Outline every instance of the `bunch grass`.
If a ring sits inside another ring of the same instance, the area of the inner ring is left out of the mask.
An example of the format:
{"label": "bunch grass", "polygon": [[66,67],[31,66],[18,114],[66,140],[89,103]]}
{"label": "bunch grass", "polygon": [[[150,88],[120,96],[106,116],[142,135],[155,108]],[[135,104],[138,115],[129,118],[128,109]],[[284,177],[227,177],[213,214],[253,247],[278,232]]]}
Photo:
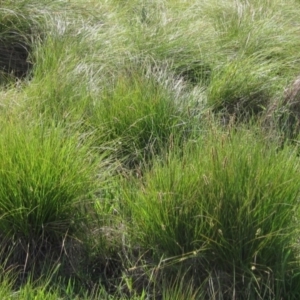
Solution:
{"label": "bunch grass", "polygon": [[292,288],[299,273],[299,266],[296,259],[297,255],[296,239],[298,232],[297,220],[299,212],[297,179],[299,175],[297,153],[287,148],[278,153],[275,146],[266,145],[262,138],[243,130],[223,133],[216,131],[186,147],[180,156],[171,154],[165,163],[158,162],[131,193],[127,194],[128,204],[132,209],[132,219],[136,241],[143,248],[151,250],[153,256],[157,259],[165,258],[167,265],[187,263],[197,275],[198,281],[203,282],[209,278],[210,270],[214,270],[218,279],[222,281],[222,294],[239,298],[248,290],[250,295],[261,298],[265,291],[265,286],[273,285],[267,293],[269,298],[299,294],[298,290]]}
{"label": "bunch grass", "polygon": [[[175,299],[295,299],[299,298],[298,216],[298,94],[296,80],[299,75],[299,4],[296,0],[212,1],[67,1],[3,0],[0,9],[0,40],[7,53],[26,47],[25,60],[16,59],[14,68],[0,57],[0,167],[0,244],[10,255],[0,254],[2,273],[12,270],[18,280],[2,280],[1,298],[11,298],[146,299],[152,298]],[[49,280],[34,281],[49,269]],[[29,72],[16,76],[26,63]]]}

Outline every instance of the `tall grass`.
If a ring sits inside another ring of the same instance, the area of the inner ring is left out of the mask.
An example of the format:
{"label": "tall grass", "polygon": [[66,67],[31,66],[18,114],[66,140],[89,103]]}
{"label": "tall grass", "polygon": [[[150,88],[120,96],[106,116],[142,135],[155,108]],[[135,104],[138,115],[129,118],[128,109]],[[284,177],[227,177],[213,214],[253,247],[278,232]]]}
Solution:
{"label": "tall grass", "polygon": [[274,91],[274,85],[271,80],[274,71],[271,64],[256,58],[248,58],[244,60],[235,59],[224,65],[215,71],[212,72],[211,81],[207,91],[208,105],[210,105],[214,111],[222,111],[236,116],[240,119],[244,120],[252,116],[263,112],[271,101]]}
{"label": "tall grass", "polygon": [[238,299],[249,292],[249,297],[277,298],[288,295],[294,296],[300,294],[296,286],[292,288],[299,273],[299,269],[294,248],[298,232],[299,197],[298,180],[299,173],[298,168],[299,161],[295,152],[288,148],[280,152],[276,152],[276,146],[266,145],[263,140],[246,131],[240,130],[238,132],[214,133],[186,147],[182,156],[171,155],[165,163],[158,162],[138,185],[138,189],[127,195],[128,203],[132,209],[133,235],[143,249],[149,249],[157,260],[164,259],[169,265],[187,261],[187,267],[192,268],[199,280],[203,282],[212,276],[211,272],[215,273],[216,279],[221,281],[219,290],[226,299]]}
{"label": "tall grass", "polygon": [[[299,118],[297,84],[291,84],[299,74],[299,25],[300,6],[296,0],[252,1],[223,0],[219,1],[149,1],[67,1],[3,0],[0,9],[0,242],[4,252],[9,250],[9,258],[0,253],[0,262],[5,273],[15,264],[17,281],[3,280],[3,297],[36,298],[132,298],[194,299],[206,297],[213,299],[297,299],[299,292],[297,284],[299,269],[297,237],[298,231],[298,172],[297,139]],[[50,278],[35,285],[33,281],[49,270]],[[293,140],[293,146],[283,143],[284,138]],[[24,284],[14,295],[10,290]],[[257,130],[256,122],[265,128]],[[34,280],[27,281],[30,272]],[[241,126],[246,121],[248,129]]]}
{"label": "tall grass", "polygon": [[139,72],[128,70],[128,73],[120,74],[113,87],[103,92],[100,99],[95,101],[93,105],[90,105],[87,117],[87,123],[98,131],[101,137],[106,136],[105,140],[114,142],[118,157],[125,160],[126,165],[135,165],[145,160],[149,160],[153,155],[158,155],[160,150],[169,148],[174,143],[175,135],[183,140],[188,134],[188,121],[188,112],[184,105],[176,102],[176,98],[172,92],[155,80],[155,78],[151,73],[147,76]]}
{"label": "tall grass", "polygon": [[48,128],[42,124],[32,125],[16,124],[12,123],[3,125],[1,130],[0,165],[0,183],[1,189],[0,200],[0,233],[2,246],[15,249],[11,257],[14,263],[24,264],[31,267],[34,261],[38,263],[41,256],[52,255],[58,257],[67,246],[66,240],[80,238],[80,233],[86,220],[86,208],[92,205],[93,197],[101,187],[101,178],[105,181],[104,161],[95,156],[85,141],[77,135],[69,136],[63,128],[56,127]]}

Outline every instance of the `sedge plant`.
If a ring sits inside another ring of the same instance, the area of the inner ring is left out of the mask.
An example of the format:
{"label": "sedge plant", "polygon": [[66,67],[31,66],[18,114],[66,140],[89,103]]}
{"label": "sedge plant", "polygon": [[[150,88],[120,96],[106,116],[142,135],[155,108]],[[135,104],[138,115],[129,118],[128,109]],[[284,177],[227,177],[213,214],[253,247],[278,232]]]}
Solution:
{"label": "sedge plant", "polygon": [[296,284],[299,273],[295,244],[298,232],[299,196],[298,182],[299,174],[299,159],[292,149],[286,148],[278,153],[276,145],[269,145],[260,137],[246,131],[238,130],[230,132],[220,132],[216,130],[185,147],[182,156],[171,154],[164,163],[158,161],[138,184],[138,188],[128,188],[125,193],[127,202],[131,209],[132,239],[143,249],[148,249],[160,264],[183,266],[190,268],[201,283],[208,282],[221,282],[220,289],[213,285],[225,299],[238,299],[247,293],[252,297],[260,297],[267,294],[264,299],[289,295],[293,297],[300,294]]}
{"label": "sedge plant", "polygon": [[100,134],[100,137],[106,136],[107,142],[114,142],[114,146],[118,159],[124,162],[125,165],[130,167],[135,166],[141,162],[148,161],[152,157],[158,154],[162,149],[166,149],[175,143],[182,141],[188,134],[189,123],[193,123],[188,118],[188,111],[177,100],[172,91],[158,82],[153,74],[147,75],[140,70],[127,70],[127,73],[121,72],[115,81],[113,87],[105,89],[101,96],[101,98],[92,102],[86,114],[86,121],[89,126],[94,129],[96,134]]}
{"label": "sedge plant", "polygon": [[0,184],[1,188],[0,199],[0,234],[1,240],[8,248],[14,245],[15,249],[11,259],[18,264],[28,263],[28,259],[34,259],[43,256],[59,254],[62,250],[62,246],[69,237],[73,238],[77,237],[86,219],[86,209],[92,202],[93,196],[101,185],[102,180],[105,176],[104,159],[94,155],[86,140],[73,132],[69,132],[58,126],[49,127],[38,124],[27,125],[11,122],[3,126],[0,133],[1,144],[0,149]]}

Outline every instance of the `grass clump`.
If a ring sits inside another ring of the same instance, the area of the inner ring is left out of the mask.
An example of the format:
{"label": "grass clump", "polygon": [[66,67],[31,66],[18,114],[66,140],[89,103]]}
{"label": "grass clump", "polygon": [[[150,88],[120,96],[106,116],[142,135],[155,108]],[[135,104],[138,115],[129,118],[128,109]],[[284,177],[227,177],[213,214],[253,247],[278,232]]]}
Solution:
{"label": "grass clump", "polygon": [[214,111],[222,111],[231,115],[235,115],[240,119],[244,120],[251,116],[261,113],[271,100],[272,94],[272,82],[270,82],[270,74],[273,70],[271,65],[258,60],[256,63],[254,59],[249,58],[245,60],[235,60],[224,65],[218,70],[214,71],[211,79],[211,83],[208,89],[208,105],[212,106]]}
{"label": "grass clump", "polygon": [[70,237],[79,237],[79,227],[85,219],[85,207],[91,205],[92,198],[99,186],[97,178],[102,162],[93,153],[78,135],[68,136],[64,130],[58,127],[44,128],[42,124],[34,125],[8,124],[1,129],[0,140],[1,140],[0,155],[1,166],[0,175],[0,216],[0,235],[2,244],[15,249],[13,257],[14,263],[23,264],[29,259],[32,263],[42,257],[61,253],[64,240]]}
{"label": "grass clump", "polygon": [[48,16],[49,10],[48,8],[41,9],[41,6],[37,3],[31,3],[28,1],[20,1],[16,2],[3,0],[1,3],[0,14],[0,40],[1,44],[0,49],[0,84],[6,84],[17,79],[23,79],[30,74],[33,66],[33,57],[32,53],[37,43],[39,43],[45,36],[45,31],[47,27],[46,22]]}
{"label": "grass clump", "polygon": [[165,164],[157,163],[140,184],[140,188],[128,196],[128,203],[132,209],[132,219],[135,237],[143,249],[149,249],[157,260],[162,259],[168,264],[186,264],[186,268],[191,268],[200,282],[210,281],[214,290],[223,295],[224,299],[238,299],[247,295],[249,299],[256,297],[277,299],[288,295],[292,298],[300,294],[295,285],[300,268],[296,260],[295,243],[298,232],[299,196],[298,181],[299,173],[298,168],[299,160],[290,148],[278,153],[275,146],[267,146],[262,139],[244,130],[236,132],[222,133],[216,132],[185,148],[182,157],[171,156]]}
{"label": "grass clump", "polygon": [[120,74],[117,78],[113,87],[105,90],[98,101],[89,108],[89,116],[86,118],[88,123],[100,133],[101,139],[104,135],[107,141],[115,142],[118,159],[125,160],[125,165],[132,167],[149,160],[153,156],[158,154],[162,149],[166,149],[172,145],[175,135],[182,140],[188,132],[187,129],[187,112],[184,111],[184,107],[180,107],[180,103],[176,103],[176,98],[172,92],[158,82],[152,74],[146,75],[142,73],[133,71],[128,71],[128,73]]}
{"label": "grass clump", "polygon": [[[29,28],[22,28],[22,22],[18,22],[19,20],[17,15],[13,14],[9,15],[7,12],[2,9],[0,12],[2,14],[0,17],[0,28],[1,54],[0,58],[1,84],[6,83],[11,79],[15,77],[18,78],[23,78],[31,69],[32,65],[29,61],[30,46],[31,42],[29,36]],[[6,21],[9,24],[5,24]]]}
{"label": "grass clump", "polygon": [[[299,299],[299,289],[297,285],[299,270],[298,239],[298,192],[299,74],[299,25],[300,7],[296,0],[252,1],[223,0],[183,1],[146,0],[118,1],[67,1],[3,0],[0,9],[0,84],[5,84],[0,90],[0,243],[3,250],[0,254],[1,273],[13,272],[17,279],[13,284],[3,279],[2,299],[12,296],[21,298],[136,299]],[[256,121],[263,130],[258,132]]]}

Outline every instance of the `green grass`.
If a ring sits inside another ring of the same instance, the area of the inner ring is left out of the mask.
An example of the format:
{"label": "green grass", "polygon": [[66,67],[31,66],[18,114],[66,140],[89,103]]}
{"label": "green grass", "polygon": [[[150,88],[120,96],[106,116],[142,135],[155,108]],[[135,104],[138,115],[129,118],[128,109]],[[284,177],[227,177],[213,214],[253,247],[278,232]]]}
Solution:
{"label": "green grass", "polygon": [[287,148],[278,153],[274,145],[266,145],[263,140],[246,131],[239,131],[238,133],[230,132],[223,133],[215,132],[186,147],[182,155],[170,155],[166,161],[156,163],[153,167],[127,197],[131,209],[135,243],[140,244],[142,249],[149,249],[157,262],[163,257],[167,264],[178,263],[187,260],[200,282],[208,278],[210,272],[222,273],[226,278],[227,292],[243,298],[247,284],[252,294],[257,288],[257,298],[268,283],[275,286],[264,296],[270,298],[288,295],[288,291],[297,295],[300,291],[290,289],[299,267],[295,260],[297,254],[293,249],[298,230],[297,220],[299,212],[298,202],[299,196],[298,188],[299,164],[296,152]]}
{"label": "green grass", "polygon": [[2,250],[0,254],[0,294],[3,299],[225,299],[299,299],[299,260],[298,231],[299,205],[298,201],[299,161],[299,99],[297,82],[293,84],[299,75],[299,30],[300,2],[295,0],[253,1],[138,0],[128,1],[67,1],[3,0],[0,6],[0,240]]}
{"label": "green grass", "polygon": [[272,92],[273,84],[270,78],[273,74],[272,65],[259,59],[251,58],[248,57],[246,60],[238,59],[231,61],[212,73],[211,83],[208,89],[208,104],[212,107],[214,111],[221,111],[234,115],[243,120],[252,116],[263,112],[267,106],[272,96]]}
{"label": "green grass", "polygon": [[84,139],[78,135],[73,134],[71,137],[62,127],[44,127],[43,123],[31,125],[11,123],[6,124],[2,123],[0,155],[1,167],[0,176],[1,196],[0,207],[1,217],[0,221],[1,245],[6,249],[12,249],[7,263],[24,265],[24,270],[34,268],[39,269],[40,259],[45,260],[49,257],[60,260],[61,252],[68,251],[68,246],[73,244],[72,240],[76,241],[83,233],[84,225],[87,221],[86,212],[93,202],[95,193],[100,191],[103,187],[106,174],[110,168],[106,167],[105,160],[95,155]]}
{"label": "green grass", "polygon": [[191,126],[187,125],[189,121],[188,111],[177,102],[173,92],[169,90],[157,81],[152,74],[147,75],[134,70],[128,70],[127,72],[118,76],[113,87],[103,91],[99,98],[89,105],[86,117],[89,126],[95,129],[100,136],[99,143],[108,142],[113,142],[119,160],[125,160],[125,165],[132,166],[137,165],[144,160],[147,161],[164,149],[168,149],[174,142],[174,135],[178,136],[178,143],[188,136]]}

